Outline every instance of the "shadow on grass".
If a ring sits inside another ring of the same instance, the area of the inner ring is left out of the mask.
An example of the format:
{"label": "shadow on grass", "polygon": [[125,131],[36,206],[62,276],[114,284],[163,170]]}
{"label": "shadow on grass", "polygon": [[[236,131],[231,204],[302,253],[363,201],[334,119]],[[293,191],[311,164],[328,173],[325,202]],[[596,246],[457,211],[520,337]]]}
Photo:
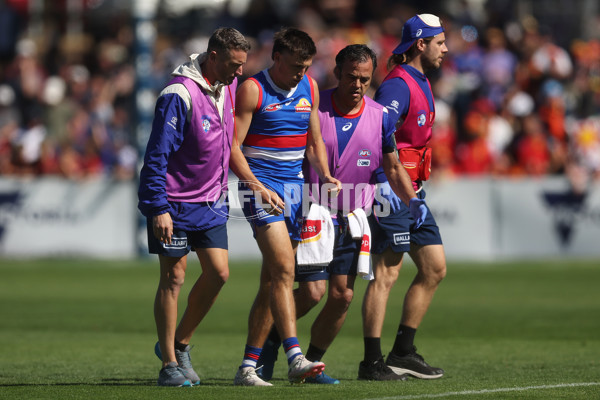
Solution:
{"label": "shadow on grass", "polygon": [[[67,387],[72,386],[157,386],[155,379],[142,379],[120,378],[107,378],[97,382],[67,382],[45,383],[12,383],[0,384],[0,387],[59,387],[63,386]],[[208,387],[233,386],[233,379],[217,378],[203,378],[199,386]],[[280,379],[274,379],[274,381],[278,381]]]}
{"label": "shadow on grass", "polygon": [[125,379],[117,378],[107,378],[97,382],[66,382],[44,383],[6,383],[4,384],[0,383],[0,387],[42,387],[46,386],[50,387],[71,386],[149,386],[156,385],[156,380],[150,379],[135,379],[129,378]]}

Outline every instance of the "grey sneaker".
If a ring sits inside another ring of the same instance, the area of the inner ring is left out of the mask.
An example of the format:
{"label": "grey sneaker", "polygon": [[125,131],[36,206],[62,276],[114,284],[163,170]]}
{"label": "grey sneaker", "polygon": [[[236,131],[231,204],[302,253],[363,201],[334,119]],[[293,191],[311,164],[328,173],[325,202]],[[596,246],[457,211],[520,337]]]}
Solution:
{"label": "grey sneaker", "polygon": [[190,382],[183,374],[182,370],[178,367],[176,362],[170,362],[160,370],[158,380],[157,382],[158,386],[162,386],[179,387],[185,386],[189,387],[192,386]]}
{"label": "grey sneaker", "polygon": [[421,379],[436,379],[442,377],[444,374],[444,370],[440,368],[431,366],[425,361],[423,357],[416,352],[416,348],[413,347],[414,351],[412,353],[402,356],[400,356],[390,353],[387,358],[386,363],[396,374],[408,374]]}
{"label": "grey sneaker", "polygon": [[252,367],[239,367],[234,379],[234,386],[274,386],[270,383],[265,381],[258,377],[256,373],[256,369]]}
{"label": "grey sneaker", "polygon": [[[175,354],[177,362],[179,367],[182,371],[185,377],[189,380],[192,385],[200,385],[200,379],[198,375],[193,368],[191,361],[190,350],[193,348],[189,345],[182,351],[175,349]],[[162,356],[159,342],[156,342],[155,347],[155,353],[158,358],[162,361]]]}
{"label": "grey sneaker", "polygon": [[319,361],[311,362],[306,359],[304,355],[298,355],[292,362],[289,367],[288,372],[288,378],[291,383],[303,383],[306,377],[314,377],[322,372],[325,368],[325,364]]}

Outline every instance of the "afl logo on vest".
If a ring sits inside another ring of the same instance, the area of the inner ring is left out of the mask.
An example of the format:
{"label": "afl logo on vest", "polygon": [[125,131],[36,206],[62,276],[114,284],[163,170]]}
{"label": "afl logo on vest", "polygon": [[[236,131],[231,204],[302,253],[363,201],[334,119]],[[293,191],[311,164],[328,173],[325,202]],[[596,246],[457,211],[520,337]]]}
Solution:
{"label": "afl logo on vest", "polygon": [[417,120],[417,125],[421,127],[425,125],[426,121],[426,116],[424,112],[422,112],[418,115]]}
{"label": "afl logo on vest", "polygon": [[359,156],[364,157],[370,157],[372,153],[371,152],[371,151],[367,149],[363,149],[359,151]]}

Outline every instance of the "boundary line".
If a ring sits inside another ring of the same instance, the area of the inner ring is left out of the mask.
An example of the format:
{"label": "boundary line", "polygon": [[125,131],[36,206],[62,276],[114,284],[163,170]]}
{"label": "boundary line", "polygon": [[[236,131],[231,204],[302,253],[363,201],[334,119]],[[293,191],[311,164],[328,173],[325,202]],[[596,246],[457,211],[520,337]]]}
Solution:
{"label": "boundary line", "polygon": [[387,397],[368,399],[365,400],[402,400],[425,399],[446,397],[453,396],[473,395],[494,393],[507,392],[518,392],[532,390],[562,388],[575,387],[600,386],[600,382],[583,382],[581,383],[573,383],[549,385],[531,386],[519,387],[503,388],[491,389],[471,390],[452,392],[433,394],[411,395]]}

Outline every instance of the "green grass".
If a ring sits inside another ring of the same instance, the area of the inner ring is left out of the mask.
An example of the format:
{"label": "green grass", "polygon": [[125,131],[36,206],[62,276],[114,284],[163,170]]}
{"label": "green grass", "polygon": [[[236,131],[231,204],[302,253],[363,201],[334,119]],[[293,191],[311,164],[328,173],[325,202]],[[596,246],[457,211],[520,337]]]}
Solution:
{"label": "green grass", "polygon": [[[0,261],[0,399],[122,399],[126,398],[195,399],[408,399],[444,398],[491,399],[600,399],[600,261],[498,263],[490,264],[452,263],[417,336],[418,349],[428,361],[445,369],[447,375],[435,381],[411,380],[404,382],[364,382],[356,380],[358,365],[363,355],[360,308],[366,282],[361,280],[356,283],[356,294],[345,325],[325,357],[328,373],[343,381],[335,386],[289,385],[285,379],[286,367],[281,353],[272,388],[241,388],[232,386],[233,377],[242,357],[248,312],[258,284],[258,263],[232,263],[230,278],[216,304],[195,333],[192,357],[203,382],[201,386],[192,388],[158,388],[155,382],[160,365],[153,353],[155,334],[152,307],[159,264],[152,260],[114,262],[82,260]],[[384,354],[390,350],[398,322],[403,295],[414,274],[414,266],[407,263],[390,298],[382,343]],[[304,350],[308,347],[310,326],[317,312],[318,308],[298,322],[299,339]],[[199,273],[198,261],[189,264],[185,295]]]}

